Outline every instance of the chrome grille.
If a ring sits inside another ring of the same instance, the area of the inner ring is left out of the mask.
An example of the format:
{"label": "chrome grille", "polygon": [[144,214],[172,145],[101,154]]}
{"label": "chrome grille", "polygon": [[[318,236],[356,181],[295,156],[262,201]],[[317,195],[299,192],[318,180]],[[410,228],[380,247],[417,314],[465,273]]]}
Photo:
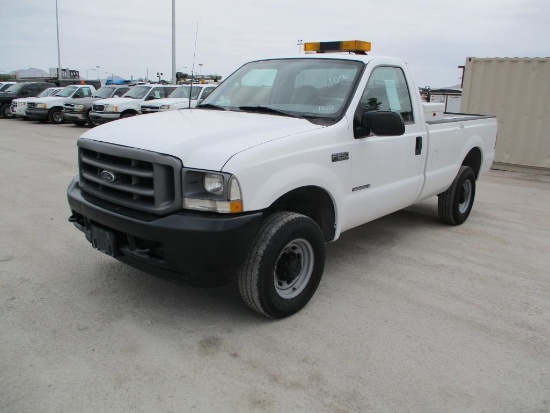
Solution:
{"label": "chrome grille", "polygon": [[92,111],[98,112],[102,112],[104,111],[105,105],[99,104],[98,105],[94,104],[92,108],[94,110]]}
{"label": "chrome grille", "polygon": [[146,106],[142,105],[141,108],[142,113],[150,113],[157,112],[160,110],[159,107],[150,106]]}
{"label": "chrome grille", "polygon": [[27,104],[27,108],[30,109],[34,109],[36,105],[36,103],[32,102],[28,102]]}
{"label": "chrome grille", "polygon": [[169,156],[132,148],[81,139],[78,143],[79,149],[79,168],[81,189],[85,192],[114,204],[145,212],[161,215],[180,209],[182,204],[181,185],[181,173],[182,163],[177,159]]}

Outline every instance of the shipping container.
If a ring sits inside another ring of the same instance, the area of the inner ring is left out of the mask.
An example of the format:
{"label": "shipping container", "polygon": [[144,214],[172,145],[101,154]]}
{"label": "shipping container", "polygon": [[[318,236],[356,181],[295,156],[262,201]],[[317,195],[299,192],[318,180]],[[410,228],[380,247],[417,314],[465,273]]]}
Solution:
{"label": "shipping container", "polygon": [[550,172],[550,58],[482,58],[468,57],[466,61],[464,72],[461,112],[496,115],[498,120],[498,137],[496,149],[495,164],[502,167],[513,166],[540,169],[544,172]]}

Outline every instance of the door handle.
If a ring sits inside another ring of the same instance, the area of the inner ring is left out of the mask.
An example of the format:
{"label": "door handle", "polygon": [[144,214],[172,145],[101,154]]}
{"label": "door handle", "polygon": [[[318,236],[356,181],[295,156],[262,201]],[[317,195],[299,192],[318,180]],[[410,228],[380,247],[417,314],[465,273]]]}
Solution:
{"label": "door handle", "polygon": [[423,137],[419,136],[417,137],[416,138],[415,155],[420,155],[422,151],[422,138]]}

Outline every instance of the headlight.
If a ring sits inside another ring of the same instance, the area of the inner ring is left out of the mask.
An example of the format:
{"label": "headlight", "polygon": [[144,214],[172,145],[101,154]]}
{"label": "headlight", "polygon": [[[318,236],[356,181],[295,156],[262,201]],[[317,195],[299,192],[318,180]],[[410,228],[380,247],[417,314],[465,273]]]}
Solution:
{"label": "headlight", "polygon": [[17,105],[19,107],[26,106],[26,102],[18,102]]}
{"label": "headlight", "polygon": [[168,104],[166,105],[161,105],[160,108],[161,110],[165,110],[170,109],[170,105]]}
{"label": "headlight", "polygon": [[105,105],[104,111],[107,112],[117,112],[118,110],[118,106],[116,105]]}
{"label": "headlight", "polygon": [[80,104],[76,104],[73,106],[74,110],[81,111],[83,111],[84,107],[84,105]]}
{"label": "headlight", "polygon": [[37,103],[35,107],[38,108],[46,109],[47,108],[47,104],[45,103]]}
{"label": "headlight", "polygon": [[183,174],[183,208],[189,209],[222,213],[239,213],[244,211],[241,193],[240,185],[236,177],[230,174],[204,171],[188,170],[184,169]]}

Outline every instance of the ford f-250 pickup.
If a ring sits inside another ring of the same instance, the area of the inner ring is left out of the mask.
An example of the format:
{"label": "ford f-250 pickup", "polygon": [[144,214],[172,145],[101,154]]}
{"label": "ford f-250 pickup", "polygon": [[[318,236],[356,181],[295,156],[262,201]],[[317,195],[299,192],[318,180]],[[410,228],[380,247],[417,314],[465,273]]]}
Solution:
{"label": "ford f-250 pickup", "polygon": [[79,172],[68,188],[68,199],[72,214],[69,220],[86,235],[93,247],[128,264],[154,274],[189,283],[206,285],[218,280],[221,274],[231,274],[246,304],[259,313],[276,319],[288,316],[303,308],[315,293],[324,270],[325,243],[335,241],[345,231],[437,195],[439,215],[444,224],[459,225],[467,219],[473,206],[477,179],[490,168],[493,160],[497,126],[495,117],[478,115],[430,113],[426,120],[425,108],[405,62],[401,59],[366,55],[371,43],[354,41],[305,44],[306,55],[253,61],[235,71],[195,109],[167,112],[124,120],[88,131],[78,140]]}

